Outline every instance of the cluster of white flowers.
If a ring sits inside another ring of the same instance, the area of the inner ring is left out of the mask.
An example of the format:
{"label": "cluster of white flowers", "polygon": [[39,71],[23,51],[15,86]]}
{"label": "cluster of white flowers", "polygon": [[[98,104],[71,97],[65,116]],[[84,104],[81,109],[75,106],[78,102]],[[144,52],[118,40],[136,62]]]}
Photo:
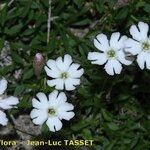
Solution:
{"label": "cluster of white flowers", "polygon": [[94,40],[94,44],[97,49],[101,51],[99,52],[89,52],[88,56],[88,60],[91,60],[91,63],[94,64],[101,65],[105,64],[105,67],[104,67],[106,71],[109,75],[120,74],[122,69],[122,64],[127,65],[128,65],[132,64],[132,60],[128,59],[126,53],[130,53],[132,55],[136,55],[137,57],[137,62],[140,68],[143,69],[145,68],[150,69],[150,38],[148,35],[149,25],[143,22],[139,22],[138,24],[138,28],[134,25],[131,26],[130,30],[130,34],[131,34],[133,39],[123,36],[121,37],[119,32],[113,33],[112,34],[110,40],[108,40],[106,35],[104,34],[99,34]]}
{"label": "cluster of white flowers", "polygon": [[[50,131],[54,132],[59,130],[62,128],[62,124],[61,119],[68,120],[68,121],[73,118],[75,114],[73,113],[74,106],[67,102],[67,98],[64,92],[59,92],[56,90],[63,90],[70,91],[75,90],[76,86],[80,84],[80,77],[83,75],[84,71],[79,64],[73,62],[72,57],[67,54],[63,58],[59,57],[55,60],[49,59],[46,64],[44,68],[48,77],[51,78],[46,83],[51,87],[55,87],[55,90],[48,95],[48,98],[45,93],[40,92],[36,94],[36,97],[32,99],[32,104],[34,108],[33,109],[30,114],[32,120],[34,124],[39,125],[43,125],[45,121]],[[102,65],[106,64],[104,68],[109,75],[120,74],[122,69],[122,65],[130,65],[133,61],[127,58],[126,53],[130,53],[132,55],[136,55],[137,57],[136,61],[141,69],[145,68],[150,69],[150,38],[148,35],[149,26],[145,23],[139,22],[137,27],[134,25],[131,26],[130,31],[132,38],[129,38],[125,36],[121,36],[119,32],[112,33],[109,41],[105,34],[99,34],[94,40],[94,46],[101,52],[89,52],[88,56],[88,60],[91,60],[92,64]],[[7,81],[3,78],[0,82],[0,125],[7,125],[8,120],[3,110],[10,109],[19,103],[18,98],[12,96],[7,98],[4,94],[7,87]]]}
{"label": "cluster of white flowers", "polygon": [[54,132],[59,130],[62,128],[62,124],[61,120],[63,119],[68,121],[72,118],[73,118],[75,114],[71,111],[75,108],[72,104],[66,102],[67,98],[64,92],[59,93],[57,90],[65,90],[70,91],[75,90],[76,86],[80,84],[80,77],[83,75],[84,71],[83,69],[79,69],[80,65],[79,64],[73,63],[72,57],[67,54],[63,57],[65,58],[59,57],[55,60],[51,59],[47,61],[46,65],[44,68],[46,72],[46,73],[51,79],[47,81],[47,84],[51,87],[55,86],[56,90],[51,93],[50,93],[48,97],[43,93],[38,93],[35,98],[32,99],[32,104],[34,108],[31,112],[30,116],[33,120],[33,123],[37,125],[42,125],[45,121],[50,131]]}
{"label": "cluster of white flowers", "polygon": [[6,97],[5,93],[4,95],[6,88],[7,90],[7,80],[3,78],[3,79],[0,80],[0,124],[4,126],[7,125],[8,121],[8,120],[4,111],[12,108],[16,106],[19,102],[18,98],[14,97],[15,96]]}
{"label": "cluster of white flowers", "polygon": [[[61,119],[68,120],[68,121],[72,118],[73,118],[75,114],[71,111],[75,108],[74,107],[73,105],[67,102],[67,98],[64,92],[58,92],[57,90],[65,90],[69,91],[73,90],[77,87],[76,86],[80,84],[80,77],[83,75],[84,71],[83,69],[79,69],[80,65],[75,63],[74,64],[72,58],[70,55],[66,54],[63,59],[62,57],[58,57],[55,62],[55,60],[48,60],[47,65],[46,63],[45,70],[46,72],[49,77],[54,78],[52,79],[47,81],[47,84],[52,87],[55,86],[56,90],[55,90],[51,93],[50,93],[48,97],[44,93],[40,92],[36,94],[36,97],[32,99],[32,104],[34,108],[31,112],[30,115],[32,120],[34,124],[38,125],[42,125],[45,121],[50,131],[54,132],[59,130],[62,128],[62,124]],[[4,110],[8,109],[12,109],[11,108],[19,103],[18,98],[12,96],[10,97],[5,97],[4,93],[7,87],[7,82],[5,79],[1,79],[3,80],[0,80],[0,108]],[[0,111],[0,124],[3,125],[7,125],[8,119],[7,120],[6,115],[1,109]]]}

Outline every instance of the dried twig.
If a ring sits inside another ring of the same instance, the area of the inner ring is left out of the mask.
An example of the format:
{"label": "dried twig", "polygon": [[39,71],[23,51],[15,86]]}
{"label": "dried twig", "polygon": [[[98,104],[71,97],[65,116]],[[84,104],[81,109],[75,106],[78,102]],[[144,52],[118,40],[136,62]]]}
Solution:
{"label": "dried twig", "polygon": [[11,4],[16,0],[10,0],[10,3],[9,1],[8,5],[10,8]]}
{"label": "dried twig", "polygon": [[51,21],[51,0],[49,0],[49,5],[48,14],[47,27],[47,42],[48,44],[50,39],[50,35]]}

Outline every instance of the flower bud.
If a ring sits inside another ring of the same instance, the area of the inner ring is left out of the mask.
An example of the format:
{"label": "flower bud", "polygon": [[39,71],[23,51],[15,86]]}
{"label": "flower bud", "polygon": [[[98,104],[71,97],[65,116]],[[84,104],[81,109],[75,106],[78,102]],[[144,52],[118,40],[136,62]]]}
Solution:
{"label": "flower bud", "polygon": [[42,54],[41,53],[37,53],[34,58],[33,62],[34,72],[37,77],[39,77],[41,73],[44,63],[44,58]]}

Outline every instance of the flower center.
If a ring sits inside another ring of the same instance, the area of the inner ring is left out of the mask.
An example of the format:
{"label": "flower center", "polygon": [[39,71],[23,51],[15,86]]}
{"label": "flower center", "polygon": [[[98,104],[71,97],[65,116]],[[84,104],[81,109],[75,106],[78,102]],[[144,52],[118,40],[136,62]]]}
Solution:
{"label": "flower center", "polygon": [[63,79],[67,79],[68,77],[68,73],[67,72],[63,72],[62,74],[61,72],[60,78]]}
{"label": "flower center", "polygon": [[112,50],[107,51],[107,56],[110,58],[114,58],[116,56],[116,52],[115,51],[111,49]]}
{"label": "flower center", "polygon": [[56,112],[55,111],[53,108],[49,108],[48,111],[48,113],[50,116],[55,115]]}
{"label": "flower center", "polygon": [[142,49],[145,51],[150,51],[150,44],[147,42],[143,42],[142,45]]}

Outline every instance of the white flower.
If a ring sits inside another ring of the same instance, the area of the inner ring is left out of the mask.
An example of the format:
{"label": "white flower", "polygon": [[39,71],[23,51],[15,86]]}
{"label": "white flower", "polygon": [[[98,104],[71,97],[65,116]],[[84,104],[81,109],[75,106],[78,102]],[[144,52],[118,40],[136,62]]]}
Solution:
{"label": "white flower", "polygon": [[34,108],[33,110],[32,110],[30,115],[33,120],[33,123],[37,125],[41,125],[46,121],[47,126],[48,126],[50,131],[54,132],[59,130],[62,128],[62,124],[61,120],[64,119],[69,121],[70,119],[74,117],[75,113],[71,111],[75,108],[74,107],[72,104],[66,102],[67,100],[67,98],[64,92],[59,93],[56,90],[49,94],[48,99],[44,93],[38,93],[35,98],[32,99],[32,104]]}
{"label": "white flower", "polygon": [[130,34],[131,34],[133,39],[130,38],[126,40],[125,44],[126,46],[125,50],[126,52],[130,52],[133,55],[137,55],[137,62],[140,68],[143,69],[146,67],[148,69],[150,69],[150,36],[148,36],[148,32],[149,28],[148,24],[147,24],[143,22],[139,22],[138,24],[138,28],[134,25],[131,26],[130,30]]}
{"label": "white flower", "polygon": [[78,64],[73,63],[72,58],[70,55],[66,54],[63,60],[62,57],[59,57],[55,60],[51,60],[51,59],[47,61],[46,67],[45,65],[45,70],[48,76],[52,78],[54,79],[52,79],[47,81],[47,84],[51,87],[55,86],[56,89],[61,90],[65,89],[69,91],[73,90],[77,87],[76,86],[80,84],[80,77],[83,75],[84,71],[83,69],[77,69],[81,66]]}
{"label": "white flower", "polygon": [[122,64],[129,65],[133,62],[128,60],[127,61],[124,51],[124,41],[128,38],[125,36],[120,37],[120,33],[118,32],[116,32],[111,35],[110,41],[108,41],[107,36],[105,34],[101,34],[97,35],[97,36],[94,40],[94,44],[97,49],[101,51],[102,52],[89,52],[88,57],[89,60],[91,60],[91,63],[94,64],[102,65],[105,64],[105,67],[104,67],[106,71],[109,75],[120,74],[122,69]]}
{"label": "white flower", "polygon": [[4,126],[7,125],[8,121],[8,120],[5,113],[1,110],[4,110],[10,109],[12,108],[19,103],[19,102],[18,98],[12,96],[8,97],[5,97],[4,93],[7,88],[7,80],[3,79],[1,79],[0,82],[0,110],[1,108],[0,113],[0,124]]}

